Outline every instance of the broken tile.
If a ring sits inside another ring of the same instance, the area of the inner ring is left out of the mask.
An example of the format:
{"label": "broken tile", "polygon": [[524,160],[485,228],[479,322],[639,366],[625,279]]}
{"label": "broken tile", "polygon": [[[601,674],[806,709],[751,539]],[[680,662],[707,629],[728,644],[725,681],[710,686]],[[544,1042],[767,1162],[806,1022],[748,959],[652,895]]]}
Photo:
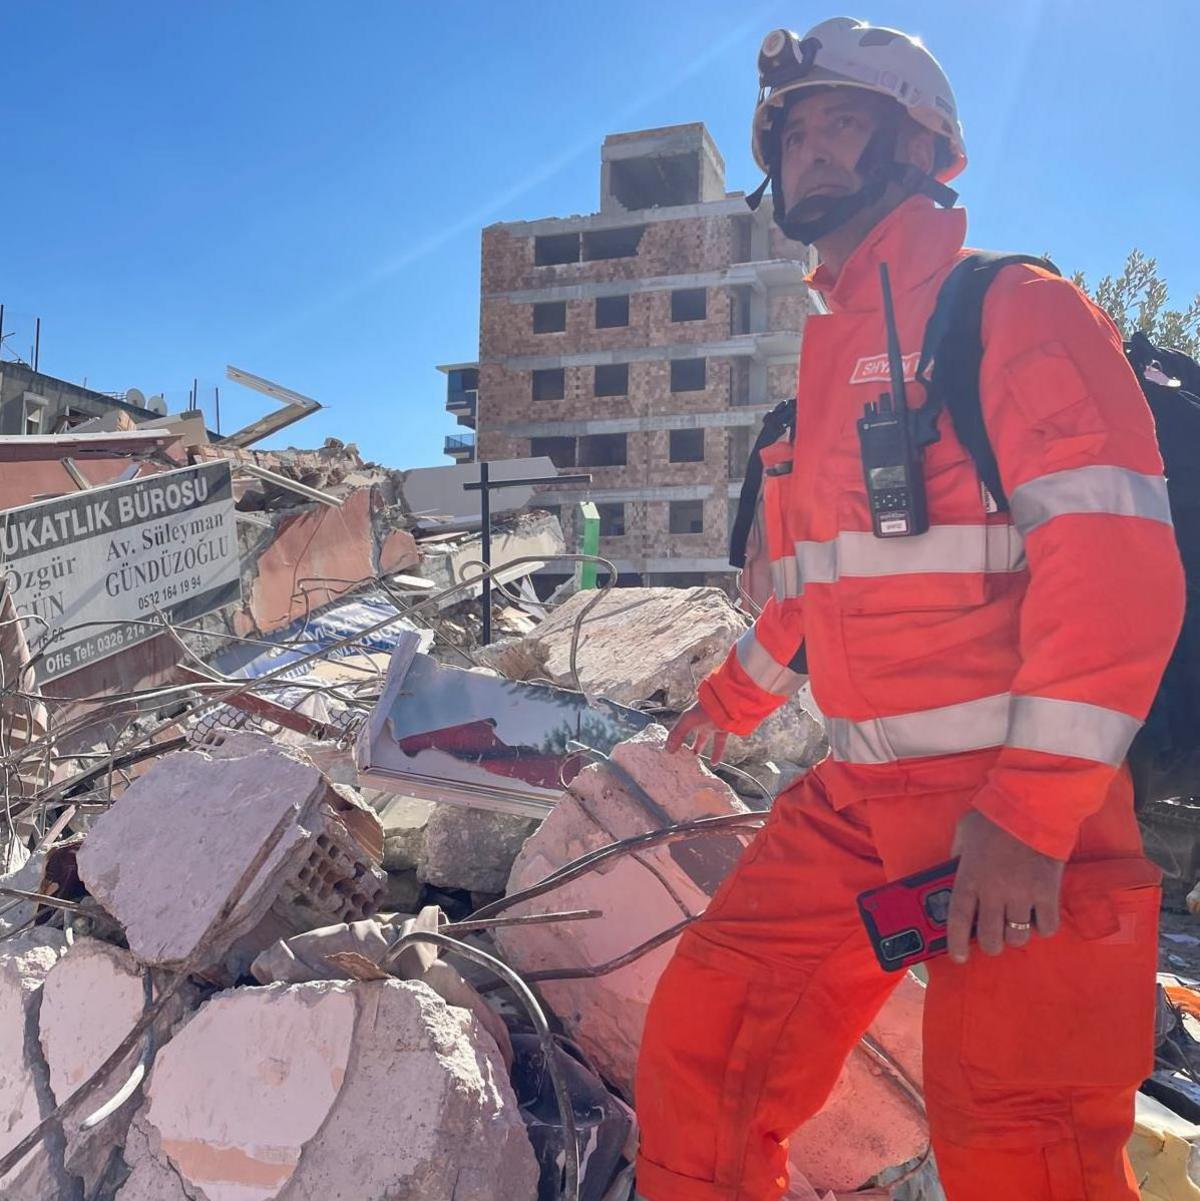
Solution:
{"label": "broken tile", "polygon": [[492,1041],[465,1011],[448,1005],[423,983],[388,980],[368,983],[325,982],[240,989],[220,994],[204,1005],[159,1054],[130,1145],[133,1173],[117,1195],[119,1201],[162,1201],[148,1159],[177,1172],[186,1193],[214,1201],[320,1201],[339,1196],[361,1201],[388,1201],[405,1196],[428,1201],[535,1201],[538,1171],[506,1072]]}

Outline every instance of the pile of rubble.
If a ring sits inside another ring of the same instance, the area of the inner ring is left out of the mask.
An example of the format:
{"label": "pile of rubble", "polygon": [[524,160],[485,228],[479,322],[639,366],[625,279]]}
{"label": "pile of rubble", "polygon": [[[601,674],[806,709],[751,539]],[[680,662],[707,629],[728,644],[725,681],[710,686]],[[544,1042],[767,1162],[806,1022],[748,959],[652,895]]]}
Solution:
{"label": "pile of rubble", "polygon": [[[820,714],[804,692],[747,739],[730,739],[728,768],[665,752],[666,729],[749,624],[719,589],[573,589],[539,600],[529,576],[564,548],[557,520],[545,513],[510,512],[492,536],[496,644],[481,646],[479,522],[453,508],[444,478],[382,470],[335,441],[315,452],[261,452],[194,439],[184,447],[188,463],[232,463],[242,598],[184,623],[159,613],[172,654],[147,668],[141,648],[123,653],[106,694],[41,688],[12,596],[0,596],[0,755],[6,819],[0,837],[0,1196],[18,1201],[286,1201],[342,1196],[361,1201],[633,1201],[637,1132],[633,1075],[647,1003],[679,935],[706,906],[781,791],[827,750]],[[940,1201],[921,1093],[922,983],[909,975],[849,1060],[824,1110],[791,1141],[792,1201],[868,1198]],[[1199,1139],[1200,999],[1184,974],[1162,978],[1161,1067],[1141,1095],[1132,1152],[1149,1196],[1176,1201]],[[180,467],[138,458],[136,470]]]}

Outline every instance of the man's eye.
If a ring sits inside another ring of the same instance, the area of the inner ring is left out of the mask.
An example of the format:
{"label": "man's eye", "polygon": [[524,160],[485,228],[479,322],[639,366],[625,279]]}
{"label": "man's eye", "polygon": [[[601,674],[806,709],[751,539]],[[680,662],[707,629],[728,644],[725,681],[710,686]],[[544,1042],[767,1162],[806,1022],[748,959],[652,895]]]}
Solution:
{"label": "man's eye", "polygon": [[843,114],[837,118],[837,129],[846,129],[856,127],[858,122],[855,116],[848,114]]}
{"label": "man's eye", "polygon": [[798,130],[790,130],[785,136],[785,145],[792,146],[799,145],[802,140],[802,136]]}

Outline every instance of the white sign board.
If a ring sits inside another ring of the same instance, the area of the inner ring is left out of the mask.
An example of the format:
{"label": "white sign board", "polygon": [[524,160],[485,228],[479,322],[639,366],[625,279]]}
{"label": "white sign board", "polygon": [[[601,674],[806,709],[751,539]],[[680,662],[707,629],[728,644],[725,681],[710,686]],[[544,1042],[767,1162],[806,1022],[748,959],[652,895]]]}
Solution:
{"label": "white sign board", "polygon": [[111,656],[160,633],[157,609],[173,621],[185,622],[241,599],[238,544],[229,463],[214,463],[177,470],[0,512],[0,579],[12,595],[18,613],[28,616],[24,629],[31,652],[45,652],[34,668],[39,682],[54,679]]}

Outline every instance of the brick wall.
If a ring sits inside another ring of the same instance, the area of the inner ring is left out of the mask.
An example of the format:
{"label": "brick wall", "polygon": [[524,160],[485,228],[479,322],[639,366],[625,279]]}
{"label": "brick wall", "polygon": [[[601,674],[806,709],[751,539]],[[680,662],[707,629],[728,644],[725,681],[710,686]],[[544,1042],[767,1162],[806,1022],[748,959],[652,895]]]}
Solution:
{"label": "brick wall", "polygon": [[[586,281],[630,280],[650,276],[702,272],[720,269],[731,262],[731,221],[726,215],[650,222],[646,225],[635,257],[541,266],[534,265],[534,238],[496,225],[485,229],[482,236],[482,295]],[[631,226],[639,223],[630,219]]]}

